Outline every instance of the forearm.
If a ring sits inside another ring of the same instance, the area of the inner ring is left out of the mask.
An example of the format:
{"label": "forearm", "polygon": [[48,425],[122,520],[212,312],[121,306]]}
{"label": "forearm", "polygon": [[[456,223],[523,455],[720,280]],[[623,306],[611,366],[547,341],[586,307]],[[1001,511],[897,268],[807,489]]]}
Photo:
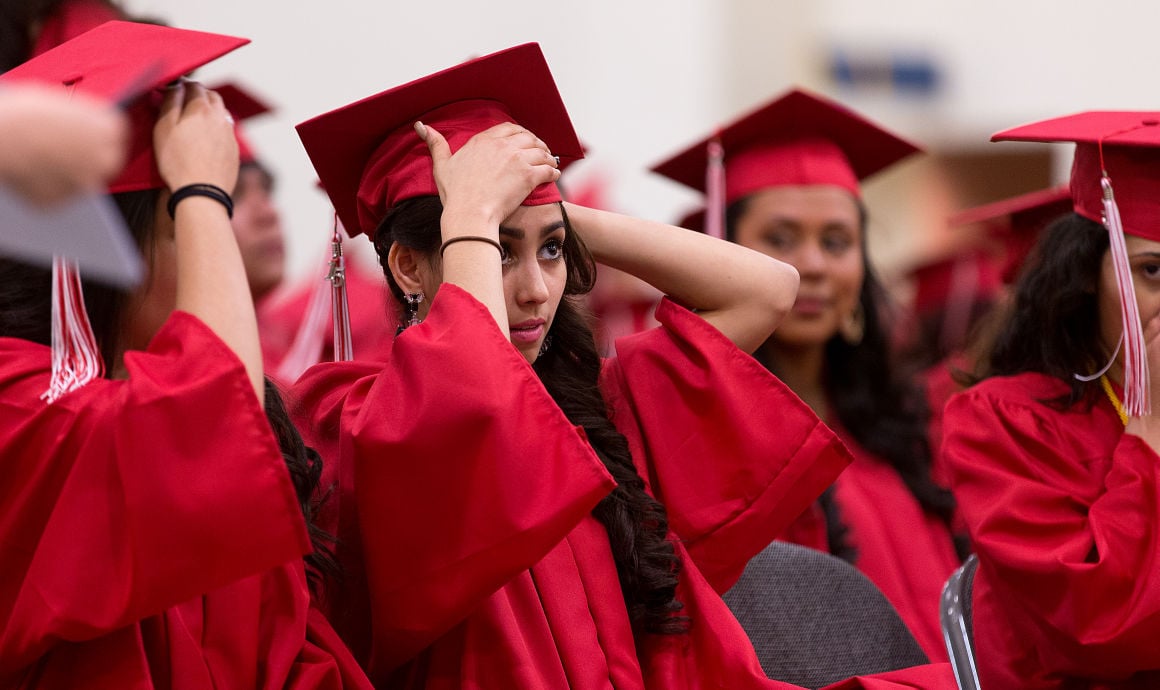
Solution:
{"label": "forearm", "polygon": [[[509,326],[503,287],[501,257],[495,247],[485,242],[463,241],[447,245],[442,257],[442,281],[454,284],[462,288],[482,303],[492,315],[505,338],[509,336]],[[475,236],[496,239],[498,235],[498,222],[491,222],[479,214],[469,214],[450,209],[445,211],[441,219],[441,235],[444,241],[459,236]]]}
{"label": "forearm", "polygon": [[732,243],[718,240],[702,234],[664,224],[566,204],[566,210],[573,229],[581,236],[597,261],[636,276],[691,308],[744,350],[751,352],[767,339],[797,297],[798,275],[792,266]]}
{"label": "forearm", "polygon": [[239,357],[246,369],[259,401],[264,401],[263,368],[255,311],[244,267],[228,217],[223,208],[217,201],[203,197],[189,197],[177,205],[175,229],[178,261],[176,307],[199,318]]}

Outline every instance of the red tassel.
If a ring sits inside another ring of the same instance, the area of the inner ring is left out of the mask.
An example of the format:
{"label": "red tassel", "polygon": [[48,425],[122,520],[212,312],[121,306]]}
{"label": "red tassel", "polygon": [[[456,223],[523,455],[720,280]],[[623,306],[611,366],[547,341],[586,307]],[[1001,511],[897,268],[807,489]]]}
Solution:
{"label": "red tassel", "polygon": [[104,363],[97,346],[84,302],[81,282],[76,262],[56,255],[53,262],[52,309],[51,337],[52,341],[52,370],[49,388],[40,398],[51,404],[64,395],[80,388],[104,374]]}
{"label": "red tassel", "polygon": [[708,160],[706,172],[706,202],[705,233],[720,240],[725,238],[725,179],[724,150],[719,138],[715,137],[708,144]]}

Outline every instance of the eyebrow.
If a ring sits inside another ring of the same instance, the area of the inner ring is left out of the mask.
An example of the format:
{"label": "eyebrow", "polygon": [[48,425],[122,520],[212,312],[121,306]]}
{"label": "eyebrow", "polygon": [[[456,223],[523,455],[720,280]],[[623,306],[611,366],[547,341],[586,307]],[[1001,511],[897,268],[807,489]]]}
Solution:
{"label": "eyebrow", "polygon": [[[516,240],[523,240],[527,234],[522,229],[503,226],[499,226],[499,234],[504,235]],[[542,228],[540,232],[541,238],[545,237],[560,229],[565,227],[563,220],[552,223]]]}

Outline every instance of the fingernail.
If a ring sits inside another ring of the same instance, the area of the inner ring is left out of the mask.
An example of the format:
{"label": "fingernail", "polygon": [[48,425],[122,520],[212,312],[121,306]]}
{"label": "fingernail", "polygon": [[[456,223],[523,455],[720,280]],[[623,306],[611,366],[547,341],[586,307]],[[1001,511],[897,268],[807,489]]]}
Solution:
{"label": "fingernail", "polygon": [[414,128],[419,137],[425,140],[427,137],[427,131],[425,125],[420,121],[416,121],[414,124]]}

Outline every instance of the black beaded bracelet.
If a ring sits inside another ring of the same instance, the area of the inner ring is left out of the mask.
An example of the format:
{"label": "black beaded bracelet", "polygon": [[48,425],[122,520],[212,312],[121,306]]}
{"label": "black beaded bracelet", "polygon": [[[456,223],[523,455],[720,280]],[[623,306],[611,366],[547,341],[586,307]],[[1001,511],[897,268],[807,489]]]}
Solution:
{"label": "black beaded bracelet", "polygon": [[443,242],[440,248],[440,256],[442,257],[447,247],[457,242],[468,241],[473,241],[486,243],[495,247],[503,258],[504,252],[502,245],[497,241],[488,237],[478,236],[459,236],[447,240]]}
{"label": "black beaded bracelet", "polygon": [[171,218],[175,218],[176,207],[179,202],[192,196],[203,196],[216,200],[226,208],[228,217],[232,219],[233,211],[233,202],[229,194],[219,187],[211,184],[198,183],[184,186],[173,192],[167,203],[167,210]]}

